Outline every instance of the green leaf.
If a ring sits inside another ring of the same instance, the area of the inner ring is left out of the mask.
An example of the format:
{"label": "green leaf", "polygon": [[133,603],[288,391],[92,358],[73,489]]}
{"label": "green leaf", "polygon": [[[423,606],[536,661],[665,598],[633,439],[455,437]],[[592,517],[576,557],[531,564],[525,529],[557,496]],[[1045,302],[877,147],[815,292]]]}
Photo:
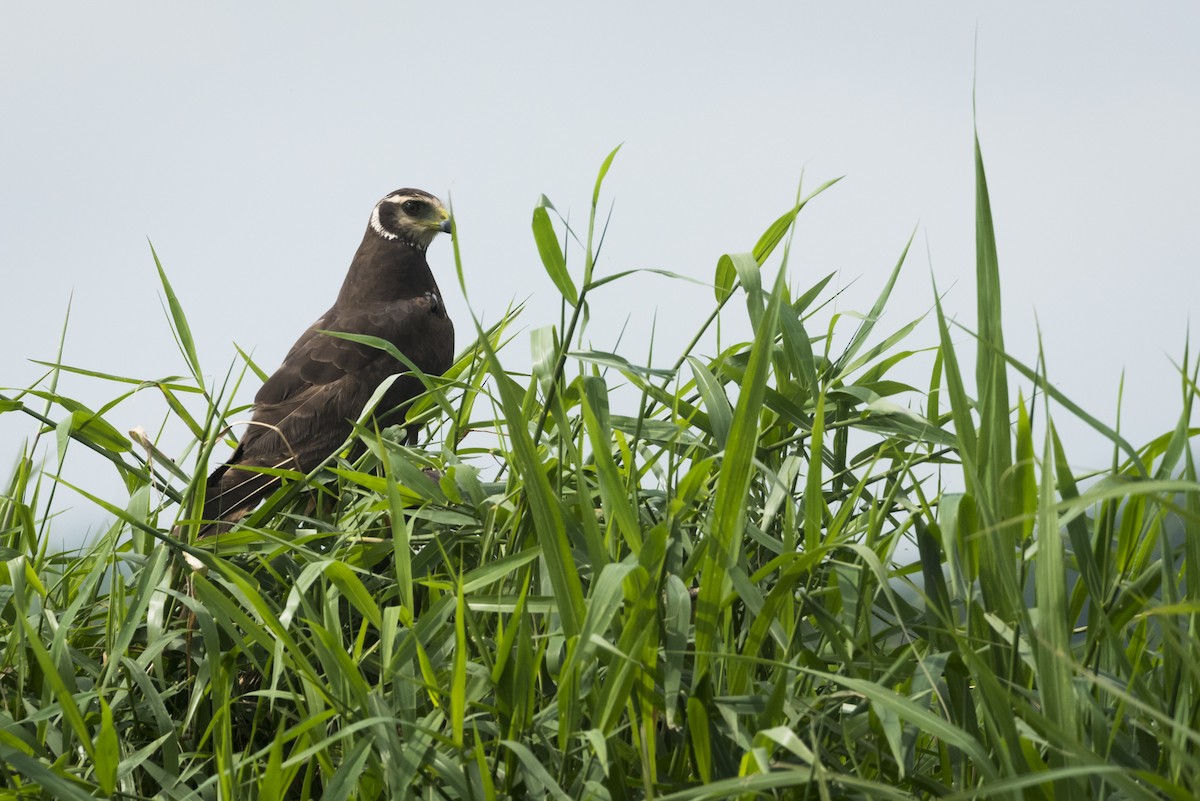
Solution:
{"label": "green leaf", "polygon": [[592,207],[597,206],[602,184],[617,154],[623,145],[617,145],[608,155],[603,162],[596,179],[592,199]]}
{"label": "green leaf", "polygon": [[120,759],[120,746],[118,736],[114,725],[112,711],[108,704],[102,696],[99,700],[101,715],[101,724],[94,743],[96,777],[103,793],[111,797],[115,790]]}
{"label": "green leaf", "polygon": [[717,303],[724,303],[732,293],[737,277],[737,271],[730,256],[726,254],[720,257],[716,267],[714,279],[714,293]]}
{"label": "green leaf", "polygon": [[731,584],[728,571],[740,551],[745,523],[748,493],[752,476],[754,455],[757,447],[759,415],[763,402],[785,286],[786,271],[781,268],[765,314],[758,326],[735,410],[725,455],[720,467],[708,541],[701,576],[700,592],[697,602],[695,643],[696,661],[694,684],[704,677],[713,652],[717,650],[722,602]]}
{"label": "green leaf", "polygon": [[330,561],[324,567],[324,575],[339,589],[342,594],[371,624],[377,628],[381,627],[382,619],[381,611],[371,595],[363,584],[349,567],[339,561]]}
{"label": "green leaf", "polygon": [[[522,488],[530,510],[560,614],[564,632],[569,637],[577,636],[582,623],[584,606],[582,586],[572,557],[563,522],[562,503],[550,484],[543,465],[528,429],[522,425],[511,425],[508,430],[512,452],[512,464],[523,480]],[[482,336],[480,342],[491,373],[499,379],[496,383],[503,411],[509,421],[525,420],[522,393],[507,376],[491,344]]]}
{"label": "green leaf", "polygon": [[927,707],[888,688],[859,678],[835,674],[818,674],[814,671],[803,669],[805,673],[815,674],[822,680],[827,680],[845,687],[861,695],[870,702],[888,708],[906,722],[949,745],[962,751],[972,760],[971,764],[978,770],[982,780],[990,782],[999,777],[996,768],[983,745],[965,731],[931,711]]}
{"label": "green leaf", "polygon": [[615,521],[620,532],[633,554],[640,553],[642,546],[642,535],[636,508],[636,498],[631,497],[613,455],[612,431],[608,411],[607,390],[602,380],[593,376],[585,376],[582,380],[582,407],[585,428],[592,447],[593,457],[605,514]]}
{"label": "green leaf", "polygon": [[579,361],[617,369],[626,374],[647,377],[672,378],[675,372],[666,369],[645,367],[633,364],[623,357],[616,354],[602,351],[588,350],[590,351],[573,351],[569,355]]}
{"label": "green leaf", "polygon": [[567,270],[564,256],[548,213],[545,206],[537,206],[533,212],[532,228],[537,248],[545,270],[565,300],[572,306],[577,306],[579,299],[577,290]]}
{"label": "green leaf", "polygon": [[532,372],[537,377],[544,396],[548,394],[557,377],[554,372],[558,359],[560,350],[557,329],[553,326],[545,326],[534,329],[530,334],[530,342],[532,358]]}
{"label": "green leaf", "polygon": [[733,267],[746,294],[746,301],[752,325],[756,332],[762,316],[763,298],[761,279],[761,264],[750,253],[736,253],[721,257],[730,259]]}
{"label": "green leaf", "polygon": [[18,751],[0,746],[0,758],[28,780],[35,787],[40,787],[49,792],[51,797],[59,801],[94,801],[95,796],[80,785],[63,776],[41,761]]}
{"label": "green leaf", "polygon": [[711,740],[708,713],[705,705],[698,697],[690,696],[687,700],[687,725],[694,762],[697,772],[702,783],[708,785],[712,780],[713,773]]}
{"label": "green leaf", "polygon": [[[833,374],[839,376],[853,368],[849,367],[851,361],[868,338],[875,325],[882,316],[892,290],[903,266],[916,232],[914,231],[910,236],[902,251],[898,260],[870,312],[863,320],[845,349],[836,362],[832,370]],[[917,323],[914,321],[895,338],[900,338]]]}
{"label": "green leaf", "polygon": [[[90,760],[95,760],[94,745],[74,694],[67,683],[76,684],[76,677],[73,672],[65,675],[54,662],[52,657],[43,644],[41,635],[34,629],[23,611],[16,615],[21,627],[27,647],[31,650],[43,677],[57,702],[74,738],[86,752]],[[64,741],[64,746],[71,742],[68,736]]]}
{"label": "green leaf", "polygon": [[[1073,740],[1080,738],[1077,714],[1078,705],[1071,678],[1076,669],[1071,656],[1068,606],[1065,582],[1066,571],[1060,525],[1055,509],[1055,482],[1053,422],[1048,419],[1043,456],[1043,474],[1036,507],[1037,520],[1036,598],[1037,617],[1035,658],[1038,668],[1038,687],[1043,709],[1050,723]],[[1060,768],[1068,767],[1068,762],[1061,753],[1051,752],[1049,765]],[[1084,786],[1060,787],[1065,797],[1084,797]]]}
{"label": "green leaf", "polygon": [[595,651],[597,644],[595,638],[601,637],[609,628],[616,613],[620,610],[623,600],[623,583],[628,575],[638,567],[634,564],[624,563],[611,563],[604,566],[593,585],[591,594],[588,600],[587,611],[577,644],[564,670],[572,669],[581,662],[587,662]]}
{"label": "green leaf", "polygon": [[541,548],[537,546],[532,546],[520,551],[486,562],[463,575],[460,582],[465,593],[475,593],[485,590],[500,581],[504,578],[513,574],[520,568],[537,560],[541,555]]}
{"label": "green leaf", "polygon": [[267,764],[258,786],[258,797],[260,801],[283,801],[283,775],[282,766],[284,735],[282,723],[280,729],[272,740],[268,752]]}
{"label": "green leaf", "polygon": [[796,217],[808,202],[842,179],[839,177],[825,182],[810,194],[798,202],[795,207],[782,215],[770,225],[757,242],[753,250],[753,257],[759,264],[763,264],[782,240],[794,222]]}
{"label": "green leaf", "polygon": [[666,635],[664,646],[664,693],[667,725],[672,728],[678,725],[678,704],[682,687],[682,678],[687,658],[687,638],[690,626],[691,612],[691,598],[687,587],[677,575],[669,574],[665,583],[665,609],[664,624]]}
{"label": "green leaf", "polygon": [[692,368],[711,426],[714,438],[719,448],[724,449],[726,445],[733,418],[733,410],[721,384],[703,363],[688,355],[688,361]]}
{"label": "green leaf", "polygon": [[359,739],[349,752],[329,781],[322,796],[323,801],[347,801],[355,792],[359,785],[363,768],[372,752],[370,739]]}
{"label": "green leaf", "polygon": [[466,667],[468,655],[466,632],[466,604],[464,598],[463,587],[460,582],[456,589],[456,607],[454,621],[454,650],[450,686],[450,714],[453,743],[460,750],[464,744],[464,726],[466,703]]}
{"label": "green leaf", "polygon": [[184,356],[199,387],[203,390],[204,384],[203,375],[195,345],[184,311],[170,283],[154,248],[151,242],[151,251],[168,304],[172,326],[172,330],[181,352]]}
{"label": "green leaf", "polygon": [[[976,378],[980,418],[979,435],[979,466],[982,471],[981,490],[997,515],[997,522],[1007,521],[1019,513],[1019,502],[1010,472],[1012,465],[1012,432],[1006,363],[1003,356],[1004,346],[1002,323],[1000,278],[994,228],[981,149],[977,133],[974,138],[976,186],[976,288],[979,332],[976,353]],[[1001,569],[1008,573],[1009,554],[1016,544],[1017,528],[1011,524],[999,527],[996,537],[997,555],[1006,563]]]}
{"label": "green leaf", "polygon": [[86,411],[76,411],[71,414],[69,426],[71,432],[96,444],[102,448],[111,452],[121,453],[128,452],[132,446],[131,442],[112,426],[98,416]]}
{"label": "green leaf", "polygon": [[802,501],[803,505],[805,551],[816,552],[821,545],[821,534],[827,508],[821,489],[823,481],[822,477],[825,419],[825,393],[818,390],[809,445],[809,456],[807,464],[806,486]]}
{"label": "green leaf", "polygon": [[[963,463],[963,473],[968,491],[979,499],[978,450],[975,425],[971,412],[971,404],[949,331],[949,327],[935,283],[933,288],[940,343],[940,351],[957,443],[957,452]],[[990,510],[984,509],[985,514]]]}
{"label": "green leaf", "polygon": [[500,744],[514,753],[520,761],[525,782],[529,784],[535,796],[544,796],[548,793],[550,797],[560,801],[572,801],[568,796],[545,768],[540,760],[529,748],[522,744],[511,740],[501,740]]}

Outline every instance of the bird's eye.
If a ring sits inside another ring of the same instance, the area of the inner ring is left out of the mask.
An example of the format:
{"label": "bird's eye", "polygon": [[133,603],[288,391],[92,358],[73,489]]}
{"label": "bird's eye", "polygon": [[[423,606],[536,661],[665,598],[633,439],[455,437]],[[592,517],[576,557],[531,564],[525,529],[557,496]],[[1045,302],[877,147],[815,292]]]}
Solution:
{"label": "bird's eye", "polygon": [[414,200],[407,200],[402,205],[403,210],[410,215],[414,215],[420,212],[423,205],[420,201]]}

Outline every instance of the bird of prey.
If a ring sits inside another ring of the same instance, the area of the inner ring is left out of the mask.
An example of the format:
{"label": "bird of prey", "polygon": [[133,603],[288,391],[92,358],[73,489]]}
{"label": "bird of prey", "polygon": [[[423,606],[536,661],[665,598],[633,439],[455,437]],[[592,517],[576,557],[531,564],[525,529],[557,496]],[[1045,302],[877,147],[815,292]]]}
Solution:
{"label": "bird of prey", "polygon": [[[226,529],[278,486],[278,477],[243,469],[249,467],[284,468],[308,473],[336,451],[351,432],[353,423],[384,378],[408,369],[383,350],[321,333],[330,331],[369,335],[390,342],[424,373],[439,376],[453,363],[454,331],[426,257],[426,249],[438,232],[451,232],[450,215],[436,196],[407,187],[390,193],[377,203],[334,305],[304,332],[256,395],[252,418],[231,458],[208,477],[202,518],[210,522],[201,533]],[[411,375],[396,379],[377,406],[377,419],[383,426],[394,420],[396,408],[424,390],[421,380]]]}

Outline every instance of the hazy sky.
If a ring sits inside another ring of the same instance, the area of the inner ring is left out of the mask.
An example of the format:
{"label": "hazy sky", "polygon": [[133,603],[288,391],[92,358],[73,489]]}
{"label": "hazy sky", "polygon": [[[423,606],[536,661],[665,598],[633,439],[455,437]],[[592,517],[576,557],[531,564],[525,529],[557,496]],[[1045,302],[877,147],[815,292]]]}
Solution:
{"label": "hazy sky", "polygon": [[[1189,318],[1200,306],[1200,154],[1200,7],[1193,3],[992,4],[960,3],[604,3],[3,4],[0,8],[0,255],[5,317],[0,386],[25,387],[41,374],[29,358],[52,359],[68,301],[74,296],[64,360],[72,365],[149,379],[187,372],[169,335],[147,239],[153,242],[188,313],[207,373],[223,376],[239,343],[270,371],[299,333],[331,303],[377,198],[400,186],[422,187],[455,203],[471,306],[492,320],[514,299],[530,298],[526,329],[558,321],[557,298],[539,263],[528,224],[540,193],[582,224],[596,170],[612,146],[625,143],[605,186],[615,207],[599,273],[651,266],[709,281],[720,253],[746,250],[793,198],[802,169],[809,185],[845,174],[847,178],[804,212],[789,274],[801,290],[836,269],[840,311],[866,311],[913,229],[917,243],[881,330],[895,329],[931,306],[931,271],[960,321],[974,322],[972,84],[977,64],[978,117],[999,241],[1008,343],[1018,357],[1035,360],[1039,322],[1052,380],[1099,418],[1114,421],[1120,372],[1126,375],[1124,429],[1136,444],[1174,425],[1180,392],[1171,361],[1181,356]],[[647,348],[652,314],[658,312],[657,361],[668,364],[710,308],[712,291],[645,276],[597,295],[590,337],[606,348],[629,317],[626,354],[634,360]],[[470,333],[468,308],[454,278],[448,240],[429,250],[463,343]],[[158,426],[162,405],[148,392],[121,405],[110,416],[117,428]],[[5,479],[20,441],[34,431],[29,418],[0,415],[0,479]],[[99,406],[121,388],[69,377],[61,389]],[[1078,430],[1072,454],[1081,465],[1104,465],[1108,447]],[[111,472],[97,462],[92,487],[119,497]],[[910,343],[934,344],[928,324]]]}

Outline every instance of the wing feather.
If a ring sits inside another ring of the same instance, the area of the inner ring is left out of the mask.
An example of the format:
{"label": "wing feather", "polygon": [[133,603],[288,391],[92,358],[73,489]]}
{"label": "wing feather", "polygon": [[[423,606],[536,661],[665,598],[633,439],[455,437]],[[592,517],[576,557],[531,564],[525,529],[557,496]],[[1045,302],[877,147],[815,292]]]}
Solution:
{"label": "wing feather", "polygon": [[[436,294],[363,305],[353,309],[332,308],[305,331],[289,351],[279,368],[264,384],[256,396],[253,415],[231,460],[210,476],[204,519],[224,519],[232,512],[254,503],[277,486],[277,478],[237,468],[241,466],[284,467],[309,472],[327,458],[350,435],[352,424],[384,377],[407,370],[383,350],[325,334],[324,330],[372,335],[391,342],[425,373],[440,374],[448,368],[453,356],[453,329]],[[423,388],[417,378],[405,377],[395,382],[378,409],[381,415],[419,394]]]}

